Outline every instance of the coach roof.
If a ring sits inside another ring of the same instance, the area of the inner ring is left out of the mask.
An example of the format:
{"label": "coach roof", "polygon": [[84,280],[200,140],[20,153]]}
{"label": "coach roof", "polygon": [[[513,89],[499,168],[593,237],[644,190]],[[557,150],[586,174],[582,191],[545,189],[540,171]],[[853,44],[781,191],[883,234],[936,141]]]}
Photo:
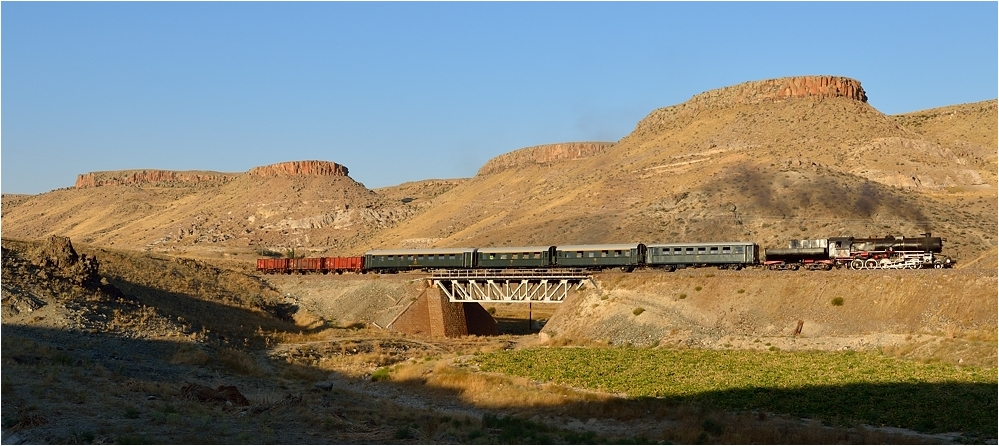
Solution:
{"label": "coach roof", "polygon": [[413,249],[391,250],[375,250],[367,251],[364,255],[428,255],[470,253],[476,250],[474,248],[433,248],[429,249]]}
{"label": "coach roof", "polygon": [[484,253],[524,253],[547,252],[552,246],[530,246],[528,247],[499,247],[479,248],[477,252]]}
{"label": "coach roof", "polygon": [[632,244],[605,244],[583,245],[563,245],[557,246],[557,250],[562,251],[591,251],[614,250],[628,250],[637,248],[642,245],[638,243]]}

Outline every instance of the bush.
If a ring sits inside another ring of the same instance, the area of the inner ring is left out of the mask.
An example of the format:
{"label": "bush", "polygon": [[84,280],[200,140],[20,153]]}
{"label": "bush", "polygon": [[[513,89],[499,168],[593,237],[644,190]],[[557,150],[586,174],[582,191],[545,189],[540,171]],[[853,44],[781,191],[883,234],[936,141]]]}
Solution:
{"label": "bush", "polygon": [[744,289],[740,289],[736,292],[739,294],[744,294],[745,292],[745,290]]}
{"label": "bush", "polygon": [[404,439],[410,439],[415,437],[412,432],[408,426],[401,426],[395,431],[394,438],[399,440]]}
{"label": "bush", "polygon": [[249,354],[243,351],[231,348],[227,348],[218,352],[218,359],[228,370],[245,375],[254,375],[259,374],[260,370],[254,358]]}
{"label": "bush", "polygon": [[679,295],[679,299],[684,299],[688,296],[684,293],[682,293]]}
{"label": "bush", "polygon": [[638,307],[633,310],[633,314],[636,316],[637,316],[643,313],[645,310],[644,308]]}
{"label": "bush", "polygon": [[700,286],[696,286],[695,289],[695,291],[701,291],[702,289],[702,287]]}
{"label": "bush", "polygon": [[834,306],[842,306],[844,302],[844,299],[841,297],[836,297],[832,299],[831,304]]}
{"label": "bush", "polygon": [[390,374],[391,370],[387,367],[377,368],[372,374],[371,377],[371,381],[375,382],[382,381],[387,381],[391,378]]}

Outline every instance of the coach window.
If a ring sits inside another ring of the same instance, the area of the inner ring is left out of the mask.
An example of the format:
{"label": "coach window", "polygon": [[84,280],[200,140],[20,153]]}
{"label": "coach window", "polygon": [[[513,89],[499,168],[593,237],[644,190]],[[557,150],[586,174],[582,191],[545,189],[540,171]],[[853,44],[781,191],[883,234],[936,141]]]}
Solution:
{"label": "coach window", "polygon": [[579,258],[583,258],[583,252],[581,251],[577,251],[576,253],[576,257]]}
{"label": "coach window", "polygon": [[490,253],[489,256],[489,260],[495,260],[495,255],[494,253]]}
{"label": "coach window", "polygon": [[607,250],[603,250],[602,252],[601,250],[601,257],[606,257],[608,256],[608,252]]}
{"label": "coach window", "polygon": [[709,251],[709,253],[713,255],[717,255],[718,253],[718,248],[716,247],[711,247]]}
{"label": "coach window", "polygon": [[705,253],[705,249],[704,247],[700,247],[696,249],[698,250],[697,251],[698,255],[704,255]]}
{"label": "coach window", "polygon": [[413,259],[414,261],[414,257],[413,255],[409,255],[408,258],[408,260],[412,261]]}
{"label": "coach window", "polygon": [[596,252],[595,251],[591,251],[587,253],[588,255],[588,257],[592,258],[596,256]]}
{"label": "coach window", "polygon": [[731,247],[722,247],[722,254],[731,254],[731,251],[732,253]]}
{"label": "coach window", "polygon": [[[386,256],[380,256],[380,260],[383,261],[387,260],[386,259]],[[388,260],[393,260],[393,256],[388,256]]]}
{"label": "coach window", "polygon": [[456,259],[456,255],[454,254],[450,254],[449,257],[450,260],[454,260]]}
{"label": "coach window", "polygon": [[501,254],[500,257],[501,261],[503,259],[507,259],[507,255],[505,254]]}
{"label": "coach window", "polygon": [[686,254],[689,255],[693,255],[694,253],[694,248],[686,248]]}

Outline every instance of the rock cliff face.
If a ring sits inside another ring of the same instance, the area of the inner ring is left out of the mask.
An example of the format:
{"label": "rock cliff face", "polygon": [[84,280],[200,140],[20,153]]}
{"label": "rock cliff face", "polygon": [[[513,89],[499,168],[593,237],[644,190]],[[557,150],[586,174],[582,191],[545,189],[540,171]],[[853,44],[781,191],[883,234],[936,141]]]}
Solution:
{"label": "rock cliff face", "polygon": [[75,186],[78,189],[84,188],[117,185],[149,185],[220,186],[244,175],[268,176],[305,175],[328,176],[347,176],[348,171],[347,167],[333,162],[312,160],[287,162],[252,168],[247,173],[225,173],[209,171],[132,170],[97,172],[92,172],[78,175]]}
{"label": "rock cliff face", "polygon": [[581,159],[590,157],[602,152],[615,144],[611,142],[576,142],[574,143],[567,143],[543,145],[521,149],[498,156],[490,160],[478,171],[478,175],[487,175],[530,164],[545,164],[555,162]]}
{"label": "rock cliff face", "polygon": [[683,103],[654,110],[636,126],[635,132],[624,139],[654,133],[670,128],[680,128],[697,118],[699,114],[707,110],[714,110],[743,105],[753,105],[796,100],[801,101],[821,101],[827,99],[852,100],[867,107],[867,96],[859,81],[845,77],[833,76],[800,76],[747,82],[732,86],[700,93]]}
{"label": "rock cliff face", "polygon": [[843,97],[867,103],[867,96],[861,85],[860,81],[844,77],[834,76],[799,76],[748,82],[728,87],[709,91],[693,96],[686,104],[696,106],[721,106],[733,104],[756,104],[764,102],[774,102],[794,98],[813,98],[817,99]]}
{"label": "rock cliff face", "polygon": [[267,176],[302,175],[329,176],[348,176],[348,171],[347,167],[336,163],[325,161],[309,160],[311,161],[300,161],[286,162],[253,168],[246,172],[250,175]]}
{"label": "rock cliff face", "polygon": [[157,170],[127,170],[123,171],[93,172],[78,175],[75,186],[78,189],[82,188],[115,185],[143,185],[166,184],[179,184],[222,185],[236,178],[239,174],[204,171],[179,171]]}

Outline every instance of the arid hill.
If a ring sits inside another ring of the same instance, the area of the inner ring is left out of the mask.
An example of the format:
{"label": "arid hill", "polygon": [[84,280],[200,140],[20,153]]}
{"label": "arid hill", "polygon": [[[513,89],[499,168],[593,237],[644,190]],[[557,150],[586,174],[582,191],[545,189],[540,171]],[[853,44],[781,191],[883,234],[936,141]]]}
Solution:
{"label": "arid hill", "polygon": [[335,249],[353,238],[384,227],[412,214],[414,208],[399,201],[389,202],[347,176],[347,167],[322,160],[283,163],[255,168],[244,174],[226,174],[211,172],[176,172],[150,170],[81,174],[74,189],[61,189],[29,198],[21,196],[4,198],[5,236],[26,239],[36,239],[52,234],[65,235],[84,243],[177,254],[190,251],[193,255],[211,256],[244,254],[244,258],[271,252],[282,253],[294,249]]}
{"label": "arid hill", "polygon": [[996,247],[996,99],[888,117],[870,106],[859,80],[832,76],[803,76],[750,82],[697,94],[686,102],[654,110],[620,141],[552,144],[516,150],[488,161],[472,179],[421,181],[372,191],[348,177],[346,166],[324,161],[294,162],[256,168],[246,173],[143,171],[101,172],[79,175],[76,189],[62,189],[35,196],[4,196],[5,237],[31,239],[63,234],[84,243],[191,256],[232,256],[248,260],[263,254],[303,253],[352,256],[372,248],[717,240],[752,240],[769,247],[785,245],[789,239],[852,235],[917,235],[928,231],[947,239],[945,251],[965,263]]}
{"label": "arid hill", "polygon": [[811,80],[788,78],[743,84],[697,95],[688,102],[654,111],[637,125],[635,131],[608,149],[587,158],[563,161],[554,167],[536,163],[476,177],[436,199],[435,209],[381,233],[372,243],[379,247],[414,245],[421,241],[430,246],[481,246],[630,241],[753,240],[768,246],[783,246],[790,238],[815,238],[839,235],[913,235],[929,231],[947,238],[947,249],[965,259],[974,258],[996,243],[995,158],[984,155],[996,151],[994,128],[976,124],[996,121],[995,101],[956,107],[976,117],[952,124],[963,129],[943,135],[927,126],[904,127],[905,119],[886,116],[869,105],[857,81],[840,78]]}

